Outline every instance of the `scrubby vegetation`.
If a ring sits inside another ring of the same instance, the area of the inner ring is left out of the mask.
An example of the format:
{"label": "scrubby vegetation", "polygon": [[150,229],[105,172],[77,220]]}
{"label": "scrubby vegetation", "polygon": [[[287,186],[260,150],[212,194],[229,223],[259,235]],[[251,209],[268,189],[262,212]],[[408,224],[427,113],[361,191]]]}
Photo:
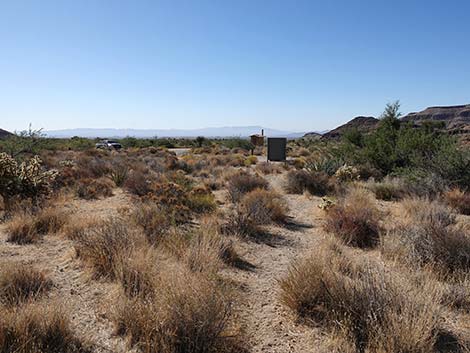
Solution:
{"label": "scrubby vegetation", "polygon": [[[124,148],[118,151],[94,149],[94,139],[47,139],[33,130],[0,142],[0,288],[0,351],[33,353],[107,351],[163,352],[174,353],[273,351],[305,351],[386,353],[405,352],[466,352],[470,350],[468,323],[470,317],[469,152],[432,123],[412,126],[398,120],[399,104],[389,105],[375,130],[346,132],[341,140],[303,139],[289,141],[287,163],[260,162],[258,157],[266,152],[263,146],[254,147],[247,139],[121,139]],[[173,146],[188,148],[183,151],[171,151]],[[282,303],[290,314],[279,308]]]}
{"label": "scrubby vegetation", "polygon": [[379,223],[380,215],[370,195],[363,190],[357,189],[352,189],[345,197],[340,199],[337,203],[326,211],[326,217],[325,230],[332,233],[348,245],[355,246],[363,248],[375,246],[379,242],[380,227]]}
{"label": "scrubby vegetation", "polygon": [[437,289],[425,285],[421,286],[407,280],[406,276],[391,272],[380,263],[355,256],[338,244],[327,242],[311,256],[293,265],[288,275],[281,283],[281,300],[301,317],[326,326],[334,337],[335,347],[330,347],[331,351],[364,352],[434,352],[441,335],[446,334],[440,308]]}

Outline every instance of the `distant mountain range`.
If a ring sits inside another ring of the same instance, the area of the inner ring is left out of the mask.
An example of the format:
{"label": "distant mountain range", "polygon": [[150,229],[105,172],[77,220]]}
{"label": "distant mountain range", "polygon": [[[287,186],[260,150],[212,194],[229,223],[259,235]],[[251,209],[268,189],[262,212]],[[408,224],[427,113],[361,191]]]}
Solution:
{"label": "distant mountain range", "polygon": [[55,130],[43,131],[49,137],[66,138],[76,136],[91,138],[101,137],[102,138],[120,138],[125,137],[148,138],[157,137],[161,138],[166,137],[186,137],[188,138],[200,136],[209,137],[247,137],[253,134],[260,134],[264,128],[264,135],[270,137],[279,137],[296,138],[304,136],[305,132],[299,132],[285,131],[266,128],[259,126],[237,126],[233,127],[204,128],[200,129],[122,129],[100,128],[83,128],[59,130]]}

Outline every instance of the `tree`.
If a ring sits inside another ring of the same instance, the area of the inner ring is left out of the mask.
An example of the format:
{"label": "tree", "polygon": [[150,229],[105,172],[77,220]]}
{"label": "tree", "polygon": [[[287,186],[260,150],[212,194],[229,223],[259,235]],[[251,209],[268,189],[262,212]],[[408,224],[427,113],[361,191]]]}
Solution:
{"label": "tree", "polygon": [[12,136],[3,141],[1,146],[1,150],[7,153],[14,158],[18,157],[24,154],[37,154],[45,135],[42,133],[42,129],[34,130],[30,124],[27,130],[17,132]]}
{"label": "tree", "polygon": [[195,140],[198,147],[202,147],[202,146],[206,141],[205,137],[201,136],[198,136]]}

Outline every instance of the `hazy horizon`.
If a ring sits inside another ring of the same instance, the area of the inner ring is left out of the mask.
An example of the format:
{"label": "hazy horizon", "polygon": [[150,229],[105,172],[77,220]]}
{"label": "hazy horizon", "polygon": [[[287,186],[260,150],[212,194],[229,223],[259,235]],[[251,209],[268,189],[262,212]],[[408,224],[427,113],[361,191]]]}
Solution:
{"label": "hazy horizon", "polygon": [[233,1],[95,1],[25,0],[0,3],[0,78],[0,128],[12,131],[26,129],[29,123],[46,130],[81,128],[190,129],[220,126],[260,126],[289,131],[319,131],[332,129],[356,116],[379,116],[386,103],[400,99],[403,113],[422,110],[429,106],[468,104],[470,88],[470,48],[465,44],[470,36],[470,28],[466,25],[470,4],[466,1],[398,1],[384,3],[370,0],[361,2],[337,1],[328,2],[247,0]]}

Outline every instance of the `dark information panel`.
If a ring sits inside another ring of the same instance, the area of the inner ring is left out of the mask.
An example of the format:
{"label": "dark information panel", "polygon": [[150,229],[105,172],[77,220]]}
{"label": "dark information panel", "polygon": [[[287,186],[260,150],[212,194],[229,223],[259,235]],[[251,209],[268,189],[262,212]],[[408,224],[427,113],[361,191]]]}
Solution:
{"label": "dark information panel", "polygon": [[285,138],[268,138],[268,161],[285,161],[286,159],[286,151],[287,139]]}

